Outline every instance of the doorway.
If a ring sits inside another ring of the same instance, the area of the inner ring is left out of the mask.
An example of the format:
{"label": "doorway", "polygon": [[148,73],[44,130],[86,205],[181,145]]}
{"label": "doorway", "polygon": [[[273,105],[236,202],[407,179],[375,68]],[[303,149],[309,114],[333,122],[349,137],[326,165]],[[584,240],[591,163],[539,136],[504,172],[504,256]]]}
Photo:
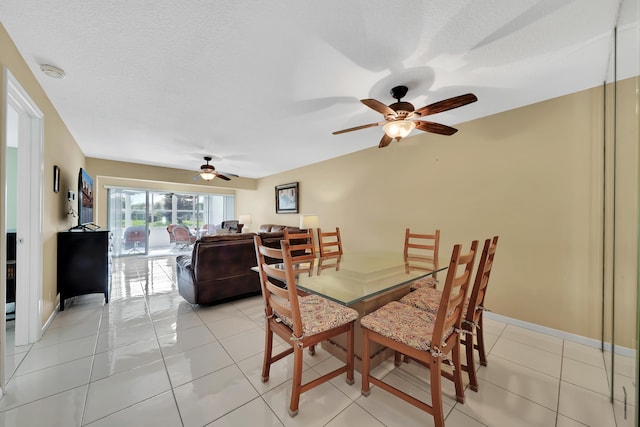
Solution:
{"label": "doorway", "polygon": [[[1,170],[4,182],[7,181],[8,161],[12,161],[15,171],[15,191],[2,186],[0,204],[5,220],[0,223],[0,242],[6,248],[8,231],[15,228],[15,263],[12,274],[15,279],[15,317],[12,321],[15,347],[35,342],[40,338],[42,330],[41,321],[42,317],[41,308],[43,250],[42,240],[43,208],[43,114],[8,69],[3,68],[3,109],[2,160]],[[2,256],[0,279],[1,309],[0,317],[0,396],[8,378],[13,372],[5,372],[5,361],[7,337],[6,300],[7,258]],[[9,140],[13,140],[16,148],[15,156],[7,157]],[[14,191],[16,198],[8,200],[9,191]],[[13,217],[7,215],[11,210]]]}

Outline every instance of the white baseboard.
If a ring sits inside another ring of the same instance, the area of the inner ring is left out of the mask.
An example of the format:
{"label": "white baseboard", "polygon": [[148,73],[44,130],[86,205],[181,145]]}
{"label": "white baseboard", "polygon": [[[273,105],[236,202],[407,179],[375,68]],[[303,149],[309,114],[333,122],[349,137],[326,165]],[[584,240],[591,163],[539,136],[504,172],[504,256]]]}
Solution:
{"label": "white baseboard", "polygon": [[[551,328],[527,322],[487,311],[484,314],[485,318],[531,330],[580,344],[599,349],[602,348],[601,341]],[[619,355],[631,358],[635,358],[636,353],[635,349],[615,345],[615,353]],[[604,342],[604,349],[606,351],[611,352],[611,343]]]}
{"label": "white baseboard", "polygon": [[59,304],[58,304],[53,311],[43,326],[41,330],[41,337],[45,332],[51,324],[55,318],[59,310]]}

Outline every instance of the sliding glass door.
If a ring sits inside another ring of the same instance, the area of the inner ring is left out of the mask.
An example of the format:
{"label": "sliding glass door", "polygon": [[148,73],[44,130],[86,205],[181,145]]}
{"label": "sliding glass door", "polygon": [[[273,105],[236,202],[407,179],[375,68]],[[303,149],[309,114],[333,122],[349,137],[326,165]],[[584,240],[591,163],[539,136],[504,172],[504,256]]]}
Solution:
{"label": "sliding glass door", "polygon": [[114,236],[114,256],[144,255],[159,255],[189,250],[184,244],[176,245],[171,232],[172,226],[179,225],[187,227],[194,240],[206,234],[213,234],[222,221],[234,218],[234,196],[186,193],[165,192],[120,188],[109,188],[108,225]]}
{"label": "sliding glass door", "polygon": [[148,250],[148,242],[149,230],[147,220],[148,193],[146,191],[122,189],[109,189],[109,207],[108,228],[113,234],[113,250],[115,256],[142,254],[146,254]]}

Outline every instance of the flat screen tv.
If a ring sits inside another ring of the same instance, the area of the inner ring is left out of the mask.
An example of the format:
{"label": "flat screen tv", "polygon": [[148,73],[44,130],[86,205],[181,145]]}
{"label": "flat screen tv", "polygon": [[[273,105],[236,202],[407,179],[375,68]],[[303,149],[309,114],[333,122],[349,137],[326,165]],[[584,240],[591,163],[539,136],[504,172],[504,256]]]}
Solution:
{"label": "flat screen tv", "polygon": [[92,177],[82,167],[79,174],[78,193],[78,213],[79,221],[78,226],[85,226],[94,223],[94,182]]}

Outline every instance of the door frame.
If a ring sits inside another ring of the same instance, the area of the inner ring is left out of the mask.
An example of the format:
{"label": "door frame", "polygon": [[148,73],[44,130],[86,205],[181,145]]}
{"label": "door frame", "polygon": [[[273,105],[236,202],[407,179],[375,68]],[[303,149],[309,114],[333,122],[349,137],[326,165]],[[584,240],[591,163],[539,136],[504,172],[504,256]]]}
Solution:
{"label": "door frame", "polygon": [[[6,160],[7,112],[9,104],[20,113],[18,136],[18,173],[17,218],[17,239],[16,255],[19,262],[16,277],[15,345],[23,345],[35,342],[40,339],[42,332],[42,312],[43,242],[43,181],[44,115],[7,67],[3,67],[2,89],[2,135],[0,135],[3,154],[2,158]],[[6,381],[5,376],[6,306],[3,302],[0,312],[0,395],[2,395]],[[0,287],[0,302],[6,301],[6,259],[3,255],[0,265],[2,269]],[[6,222],[0,221],[0,241],[3,246],[2,254],[6,246]],[[0,208],[4,214],[7,208],[3,185]],[[0,171],[4,184],[6,171],[4,160],[0,166]]]}

